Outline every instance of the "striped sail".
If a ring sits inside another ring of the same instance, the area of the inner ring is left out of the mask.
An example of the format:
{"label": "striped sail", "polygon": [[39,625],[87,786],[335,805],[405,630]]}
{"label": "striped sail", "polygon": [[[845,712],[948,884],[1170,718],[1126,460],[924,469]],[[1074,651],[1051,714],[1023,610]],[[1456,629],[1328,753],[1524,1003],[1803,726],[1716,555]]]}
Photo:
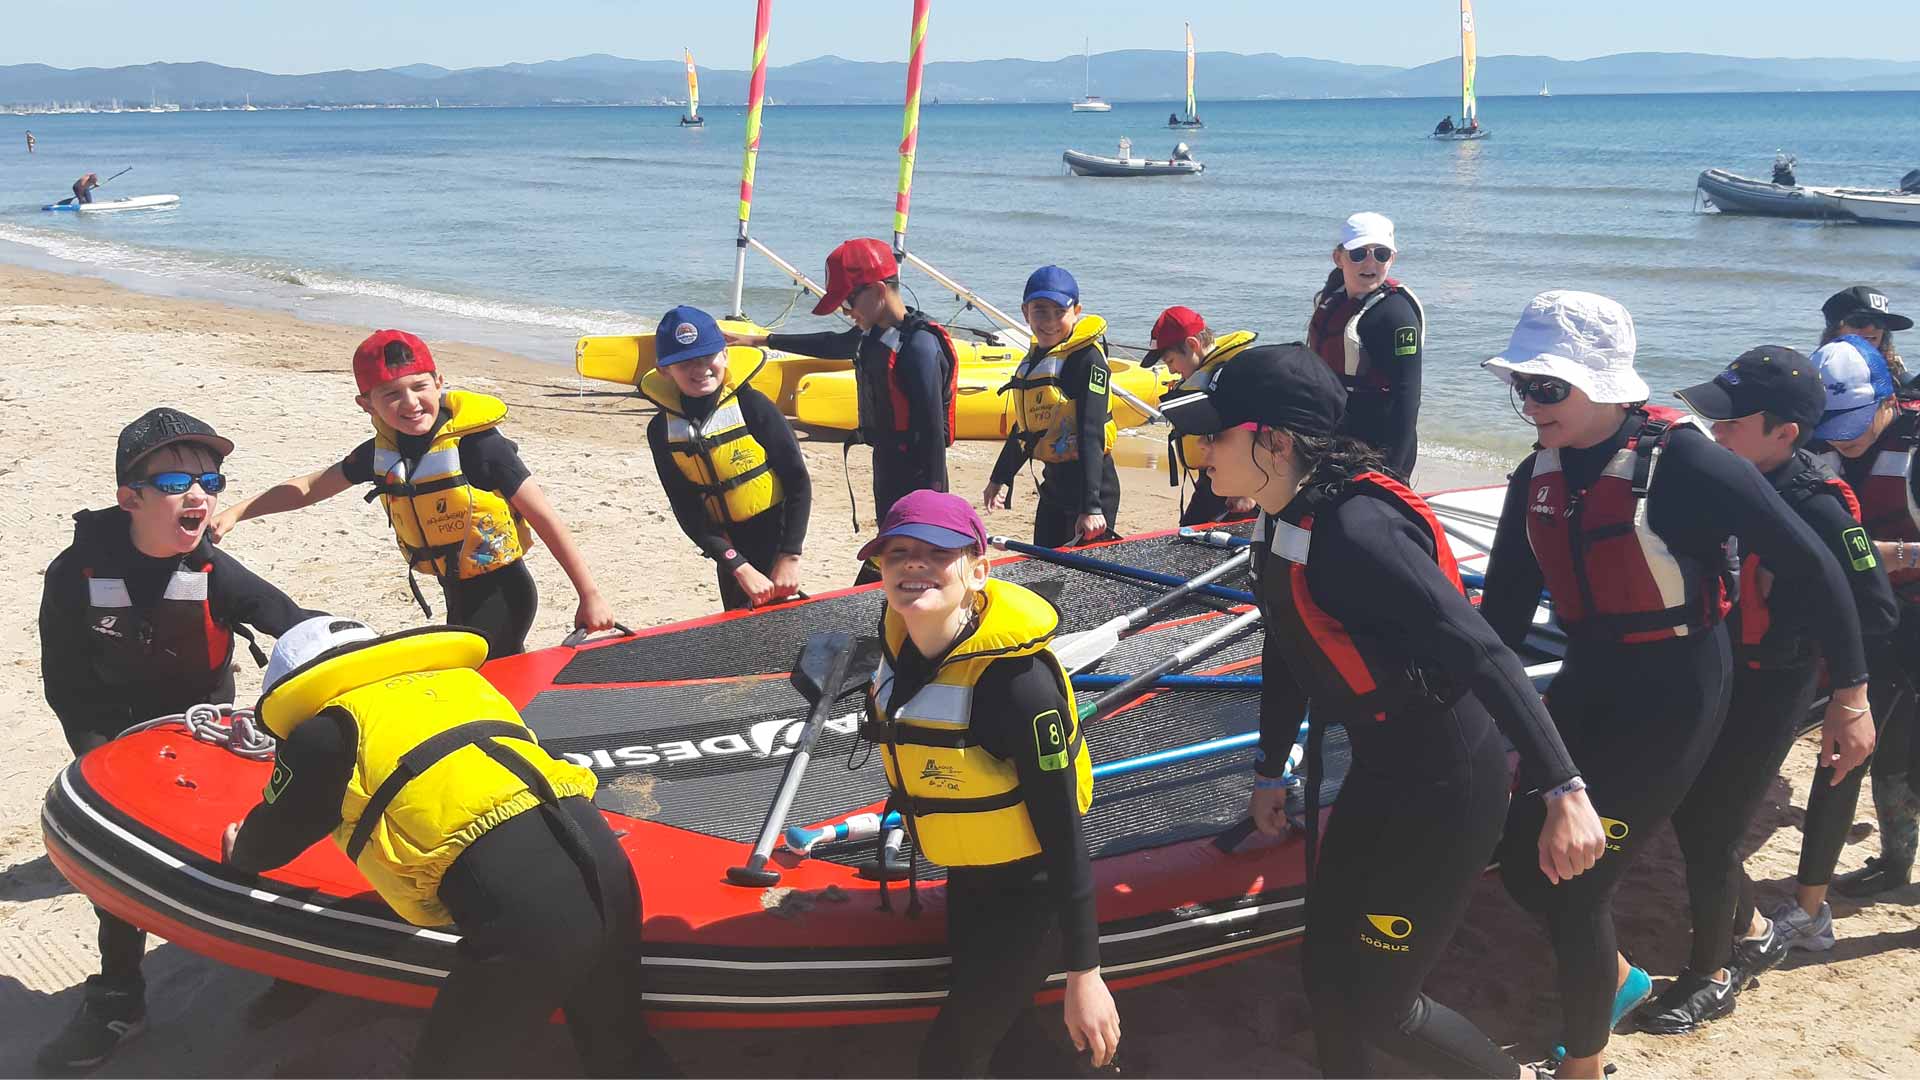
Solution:
{"label": "striped sail", "polygon": [[684,49],[689,103],[688,117],[698,117],[699,97],[697,75],[694,59],[689,49]]}
{"label": "striped sail", "polygon": [[1477,61],[1475,26],[1471,0],[1461,0],[1461,59],[1462,81],[1462,116],[1469,124],[1477,118],[1477,100],[1475,92],[1475,80]]}
{"label": "striped sail", "polygon": [[1195,55],[1194,42],[1190,22],[1186,26],[1186,113],[1188,121],[1196,118],[1196,102],[1194,86],[1195,78]]}

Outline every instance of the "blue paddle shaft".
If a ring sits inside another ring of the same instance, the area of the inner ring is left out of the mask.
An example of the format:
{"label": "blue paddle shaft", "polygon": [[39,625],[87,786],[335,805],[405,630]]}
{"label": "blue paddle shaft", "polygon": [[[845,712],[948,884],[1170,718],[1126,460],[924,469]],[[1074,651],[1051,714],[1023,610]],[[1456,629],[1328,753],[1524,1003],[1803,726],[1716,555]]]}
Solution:
{"label": "blue paddle shaft", "polygon": [[[1044,562],[1152,583],[1176,587],[1187,585],[1190,579],[1084,555],[1034,545],[1002,537],[993,537],[990,542],[995,546]],[[1240,604],[1253,604],[1257,600],[1251,592],[1214,585],[1208,585],[1196,591],[1207,595]]]}

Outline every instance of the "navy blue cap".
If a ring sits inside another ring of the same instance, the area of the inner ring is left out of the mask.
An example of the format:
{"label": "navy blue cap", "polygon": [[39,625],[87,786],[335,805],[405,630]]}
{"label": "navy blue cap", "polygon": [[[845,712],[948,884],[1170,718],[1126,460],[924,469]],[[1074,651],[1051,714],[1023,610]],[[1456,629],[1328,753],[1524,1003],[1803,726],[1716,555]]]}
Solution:
{"label": "navy blue cap", "polygon": [[683,304],[668,311],[658,325],[655,337],[656,367],[664,367],[683,361],[715,355],[725,351],[726,343],[716,320],[701,309]]}
{"label": "navy blue cap", "polygon": [[1078,304],[1080,299],[1077,283],[1072,275],[1064,268],[1054,265],[1045,265],[1033,272],[1026,281],[1022,303],[1037,299],[1049,300],[1064,308]]}

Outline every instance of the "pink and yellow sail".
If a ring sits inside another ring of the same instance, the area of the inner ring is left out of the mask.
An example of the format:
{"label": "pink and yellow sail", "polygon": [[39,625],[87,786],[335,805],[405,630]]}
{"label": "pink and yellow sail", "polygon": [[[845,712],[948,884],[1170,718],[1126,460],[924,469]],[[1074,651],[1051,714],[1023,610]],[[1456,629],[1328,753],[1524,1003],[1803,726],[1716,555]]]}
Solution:
{"label": "pink and yellow sail", "polygon": [[1195,50],[1191,24],[1187,22],[1186,27],[1186,114],[1189,121],[1196,119],[1197,107],[1195,92]]}
{"label": "pink and yellow sail", "polygon": [[1477,99],[1475,91],[1475,79],[1477,64],[1476,33],[1471,0],[1461,0],[1461,62],[1462,84],[1462,115],[1465,122],[1471,124],[1477,117]]}

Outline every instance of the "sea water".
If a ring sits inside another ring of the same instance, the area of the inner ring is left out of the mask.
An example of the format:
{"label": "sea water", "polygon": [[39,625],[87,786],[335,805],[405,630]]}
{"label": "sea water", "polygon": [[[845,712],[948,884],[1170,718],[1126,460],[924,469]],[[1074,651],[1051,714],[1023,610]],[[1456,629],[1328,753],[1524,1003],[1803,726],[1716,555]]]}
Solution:
{"label": "sea water", "polygon": [[[1660,400],[1762,342],[1813,347],[1824,297],[1855,282],[1883,286],[1901,311],[1920,308],[1920,231],[1696,213],[1694,176],[1708,166],[1764,177],[1777,147],[1798,155],[1802,183],[1888,186],[1920,160],[1920,93],[1501,97],[1481,103],[1488,140],[1452,144],[1423,137],[1457,102],[1438,100],[1202,102],[1203,130],[1167,130],[1168,104],[1118,104],[1110,114],[1072,114],[1064,104],[924,108],[908,247],[1011,313],[1026,275],[1044,262],[1068,266],[1116,344],[1143,345],[1157,311],[1175,302],[1198,308],[1217,330],[1256,329],[1266,341],[1298,340],[1345,215],[1376,209],[1395,218],[1401,255],[1394,271],[1425,303],[1428,325],[1421,434],[1428,453],[1497,461],[1528,442],[1503,388],[1477,365],[1501,349],[1527,297],[1555,286],[1603,292],[1627,304],[1638,325],[1641,368]],[[647,331],[668,306],[693,302],[721,314],[729,305],[745,110],[710,107],[704,129],[682,129],[672,108],[598,108],[276,111],[14,117],[10,127],[35,131],[36,155],[11,131],[0,177],[0,259],[92,273],[139,288],[258,306],[349,325],[398,325],[566,364],[577,334]],[[754,235],[816,278],[827,250],[844,238],[890,234],[901,130],[897,107],[768,107],[751,220]],[[1162,157],[1182,140],[1207,167],[1199,178],[1104,180],[1066,176],[1059,153],[1068,147],[1108,155],[1128,135],[1138,156]],[[98,197],[178,192],[178,209],[95,215],[42,214],[82,172],[110,173],[134,165]],[[745,313],[794,328],[819,327],[779,271],[750,254]],[[930,280],[908,271],[915,301],[938,317],[986,325]]]}

